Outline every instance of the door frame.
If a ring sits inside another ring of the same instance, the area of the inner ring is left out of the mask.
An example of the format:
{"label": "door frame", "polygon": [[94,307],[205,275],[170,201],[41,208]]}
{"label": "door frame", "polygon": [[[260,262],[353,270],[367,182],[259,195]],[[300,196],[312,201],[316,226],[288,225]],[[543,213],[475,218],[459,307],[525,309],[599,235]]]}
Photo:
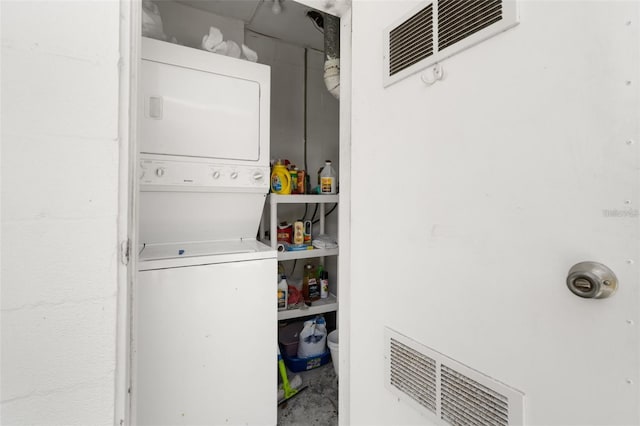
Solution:
{"label": "door frame", "polygon": [[340,167],[339,174],[341,182],[340,186],[339,231],[339,240],[340,254],[338,258],[338,294],[339,298],[338,323],[340,328],[339,347],[339,369],[340,373],[339,388],[339,425],[350,425],[350,366],[351,294],[350,288],[351,278],[351,133],[351,106],[352,46],[351,42],[352,32],[352,11],[350,7],[341,17],[340,52],[340,83],[339,126]]}
{"label": "door frame", "polygon": [[[141,31],[142,4],[140,0],[120,0],[120,26],[119,117],[120,151],[118,237],[121,252],[118,270],[118,299],[116,331],[116,357],[114,425],[127,426],[132,424],[133,401],[131,389],[132,385],[133,354],[136,349],[132,331],[134,315],[132,302],[135,297],[135,291],[138,238],[137,229],[139,183],[137,177],[139,128],[138,120]],[[339,382],[339,425],[348,425],[350,416],[349,406],[350,394],[349,370],[350,337],[350,294],[351,270],[350,266],[351,214],[351,57],[352,12],[350,3],[342,9],[327,7],[327,2],[314,0],[292,0],[342,18],[341,24],[339,125],[340,179],[339,239],[340,255],[338,259],[338,294],[340,305],[338,312],[338,322],[340,326],[340,349],[339,368],[341,375]]]}
{"label": "door frame", "polygon": [[350,424],[350,367],[351,293],[350,289],[351,277],[351,152],[351,117],[352,95],[351,89],[352,73],[352,1],[344,1],[340,6],[336,5],[337,0],[328,1],[322,0],[293,0],[300,3],[340,18],[340,83],[339,116],[339,146],[340,164],[339,168],[340,184],[338,220],[338,244],[340,248],[338,259],[338,294],[339,306],[337,314],[337,320],[339,327],[339,363],[340,379],[338,383],[338,417],[339,425],[344,426]]}
{"label": "door frame", "polygon": [[120,142],[119,163],[119,183],[118,200],[119,204],[118,225],[119,256],[118,269],[118,284],[116,323],[116,357],[114,411],[114,425],[124,426],[131,424],[131,392],[132,342],[131,338],[133,285],[136,279],[137,249],[137,225],[138,181],[136,173],[138,129],[137,125],[139,60],[140,54],[140,36],[134,36],[141,33],[141,21],[142,9],[140,0],[120,0],[120,21],[119,44],[120,58],[119,81],[119,138]]}

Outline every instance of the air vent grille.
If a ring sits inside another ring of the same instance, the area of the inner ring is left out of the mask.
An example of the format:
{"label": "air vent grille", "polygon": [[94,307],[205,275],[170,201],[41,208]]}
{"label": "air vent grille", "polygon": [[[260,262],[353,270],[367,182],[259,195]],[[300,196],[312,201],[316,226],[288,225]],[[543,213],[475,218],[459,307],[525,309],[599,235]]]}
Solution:
{"label": "air vent grille", "polygon": [[476,370],[470,368],[387,327],[385,331],[386,350],[385,355],[385,387],[400,400],[412,407],[429,419],[429,423],[442,425],[465,426],[521,426],[524,421],[524,394]]}
{"label": "air vent grille", "polygon": [[392,386],[394,386],[434,413],[436,412],[436,365],[434,360],[391,338],[390,360],[391,364],[391,374],[390,381]]}
{"label": "air vent grille", "polygon": [[433,4],[429,4],[428,6],[418,12],[410,18],[390,32],[389,37],[389,57],[390,75],[393,75],[402,70],[424,59],[433,54]]}
{"label": "air vent grille", "polygon": [[385,29],[384,46],[384,87],[388,86],[412,74],[511,28],[518,24],[517,0],[426,0]]}
{"label": "air vent grille", "polygon": [[502,0],[438,0],[438,32],[439,50],[442,50],[499,21],[502,19]]}
{"label": "air vent grille", "polygon": [[442,364],[441,369],[441,418],[453,425],[486,425],[507,426],[509,418],[508,398]]}

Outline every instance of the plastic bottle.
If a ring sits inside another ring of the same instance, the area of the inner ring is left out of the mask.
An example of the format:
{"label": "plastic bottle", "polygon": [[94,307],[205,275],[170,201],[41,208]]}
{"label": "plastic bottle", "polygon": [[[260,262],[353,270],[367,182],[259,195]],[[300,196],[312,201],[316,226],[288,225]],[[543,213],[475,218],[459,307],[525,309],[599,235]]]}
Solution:
{"label": "plastic bottle", "polygon": [[298,193],[297,185],[298,177],[298,171],[297,167],[293,166],[292,167],[289,171],[291,179],[291,193]]}
{"label": "plastic bottle", "polygon": [[336,175],[335,171],[331,165],[331,161],[326,160],[325,165],[321,170],[319,175],[320,177],[320,194],[337,194],[336,185]]}
{"label": "plastic bottle", "polygon": [[305,171],[306,170],[298,170],[297,173],[297,180],[296,193],[301,194],[305,194],[306,192],[306,188],[308,188],[308,186],[306,183],[308,177]]}
{"label": "plastic bottle", "polygon": [[304,244],[309,245],[313,244],[312,243],[312,233],[313,225],[312,221],[308,220],[304,222],[304,231],[303,238]]}
{"label": "plastic bottle", "polygon": [[[326,324],[326,322],[323,316],[318,316],[315,318],[316,330],[316,331],[322,334],[327,335]],[[323,346],[323,352],[324,350],[324,344]]]}
{"label": "plastic bottle", "polygon": [[278,310],[287,310],[288,292],[288,284],[286,280],[286,276],[283,274],[278,284]]}
{"label": "plastic bottle", "polygon": [[321,299],[325,299],[328,298],[329,291],[328,272],[325,270],[323,270],[320,277],[320,287],[321,291],[320,294]]}
{"label": "plastic bottle", "polygon": [[319,316],[314,319],[305,321],[303,329],[299,334],[298,357],[300,358],[304,358],[321,355],[326,352],[326,340],[327,336],[326,323],[322,316]]}
{"label": "plastic bottle", "polygon": [[296,221],[295,223],[294,221],[293,236],[293,243],[299,245],[304,243],[304,223],[301,221]]}
{"label": "plastic bottle", "polygon": [[317,279],[319,284],[320,294],[320,299],[324,299],[328,297],[328,273],[324,269],[323,265],[319,265],[317,269]]}
{"label": "plastic bottle", "polygon": [[273,167],[271,178],[271,189],[273,193],[280,194],[291,194],[291,176],[285,165],[284,166],[279,159]]}
{"label": "plastic bottle", "polygon": [[311,302],[316,301],[321,299],[321,290],[320,283],[319,279],[315,276],[309,278],[309,299]]}
{"label": "plastic bottle", "polygon": [[316,285],[316,280],[314,270],[312,264],[306,264],[305,267],[303,277],[303,286],[302,291],[305,304],[311,304],[310,293],[310,284]]}
{"label": "plastic bottle", "polygon": [[315,301],[320,300],[321,296],[320,280],[319,279],[320,272],[324,266],[320,265],[317,268],[310,270],[308,280],[308,300],[311,302]]}

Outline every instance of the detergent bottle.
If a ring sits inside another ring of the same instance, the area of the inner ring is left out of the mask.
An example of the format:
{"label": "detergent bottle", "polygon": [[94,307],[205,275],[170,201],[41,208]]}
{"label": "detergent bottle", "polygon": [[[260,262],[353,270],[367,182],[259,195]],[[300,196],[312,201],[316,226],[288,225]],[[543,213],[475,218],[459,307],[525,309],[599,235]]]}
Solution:
{"label": "detergent bottle", "polygon": [[287,168],[282,163],[279,159],[273,167],[271,178],[271,189],[273,193],[280,194],[291,194],[291,176]]}
{"label": "detergent bottle", "polygon": [[304,358],[322,355],[326,350],[326,346],[327,332],[325,319],[321,316],[319,316],[314,319],[305,321],[303,329],[299,335],[298,353],[297,354],[299,358]]}

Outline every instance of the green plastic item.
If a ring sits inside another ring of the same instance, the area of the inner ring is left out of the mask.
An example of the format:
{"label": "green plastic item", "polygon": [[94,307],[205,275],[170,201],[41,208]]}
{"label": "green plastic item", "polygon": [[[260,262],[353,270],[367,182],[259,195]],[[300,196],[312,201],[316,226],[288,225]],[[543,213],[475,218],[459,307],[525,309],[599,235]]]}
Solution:
{"label": "green plastic item", "polygon": [[283,383],[284,397],[281,401],[278,401],[278,406],[279,406],[295,396],[307,388],[307,385],[299,389],[295,389],[291,387],[288,379],[285,364],[280,352],[280,348],[278,346],[278,364],[279,370],[281,377]]}

